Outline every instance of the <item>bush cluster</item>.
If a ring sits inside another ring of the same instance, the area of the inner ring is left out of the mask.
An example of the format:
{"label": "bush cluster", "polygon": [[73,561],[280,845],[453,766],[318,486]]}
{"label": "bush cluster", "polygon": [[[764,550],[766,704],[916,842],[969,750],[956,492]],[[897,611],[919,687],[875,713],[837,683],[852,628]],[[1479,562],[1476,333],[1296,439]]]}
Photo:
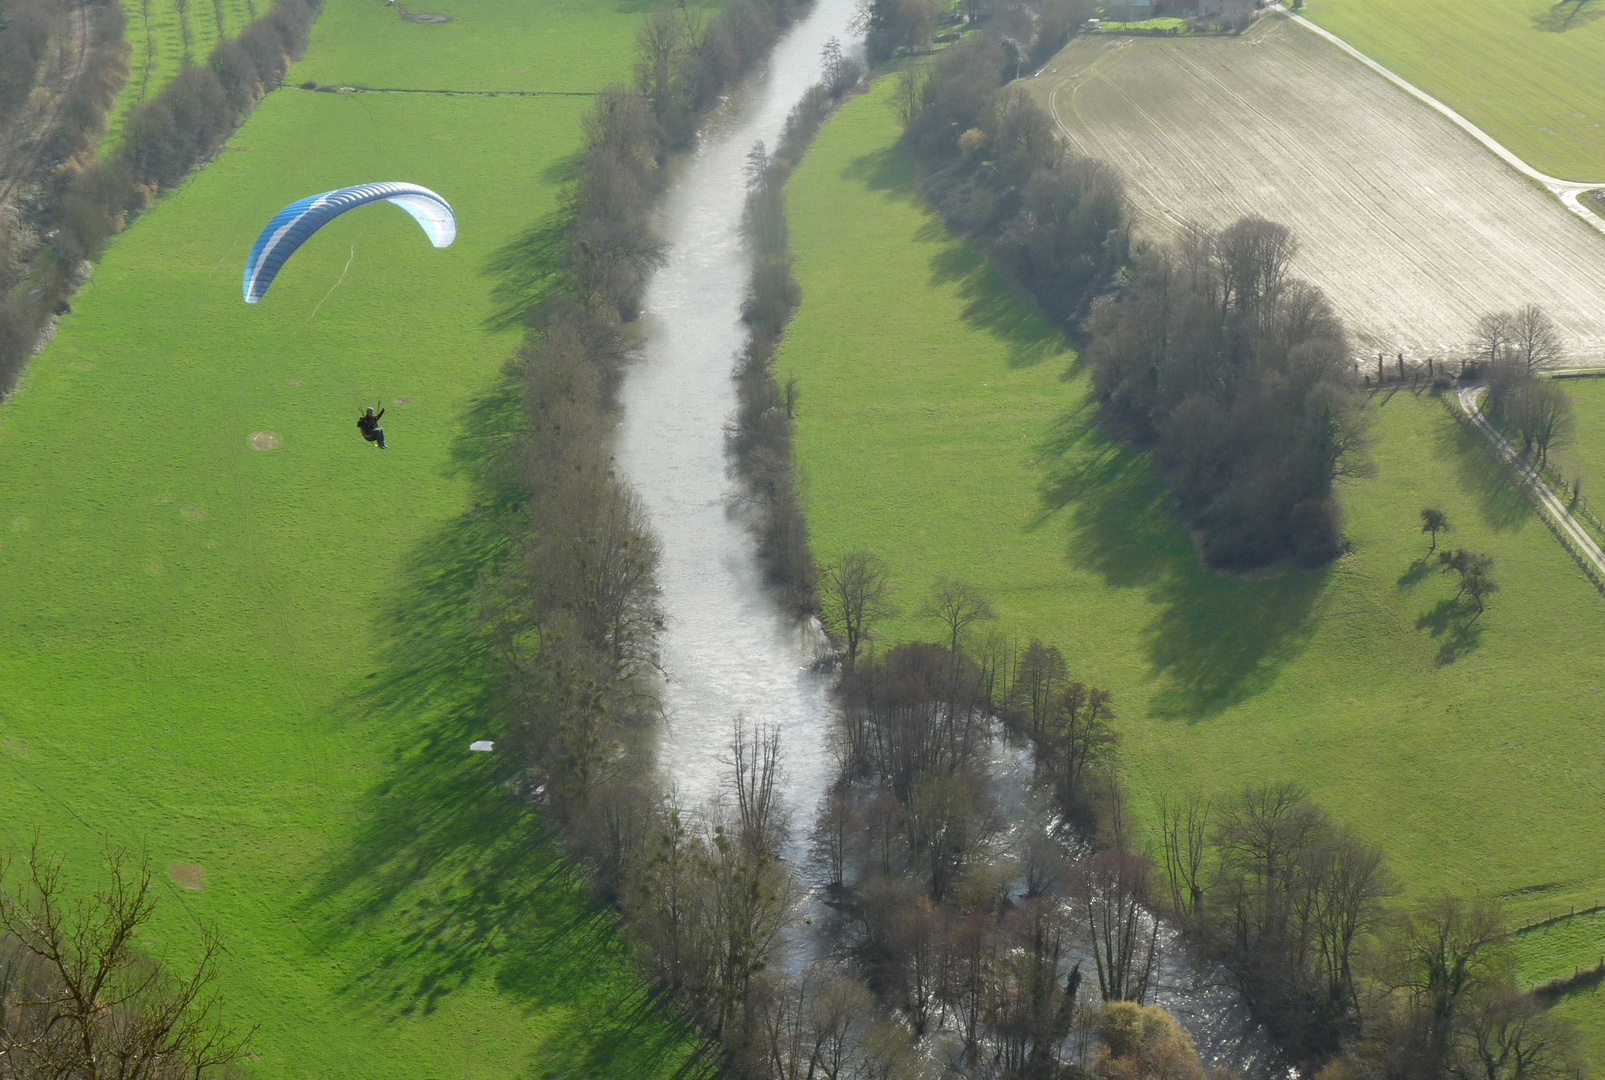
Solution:
{"label": "bush cluster", "polygon": [[1320,289],[1293,277],[1288,269],[1297,244],[1285,226],[1247,217],[1218,233],[1193,229],[1177,245],[1149,247],[1134,260],[1118,293],[1101,302],[1089,321],[1088,352],[1105,418],[1117,434],[1154,449],[1157,464],[1188,522],[1199,531],[1202,555],[1209,565],[1243,571],[1291,557],[1307,567],[1325,563],[1341,553],[1343,541],[1332,483],[1352,462],[1360,432],[1359,397],[1352,383],[1350,352],[1343,327]]}
{"label": "bush cluster", "polygon": [[34,88],[50,37],[65,26],[68,16],[68,5],[51,0],[13,0],[4,7],[4,22],[0,26],[0,130],[9,129]]}

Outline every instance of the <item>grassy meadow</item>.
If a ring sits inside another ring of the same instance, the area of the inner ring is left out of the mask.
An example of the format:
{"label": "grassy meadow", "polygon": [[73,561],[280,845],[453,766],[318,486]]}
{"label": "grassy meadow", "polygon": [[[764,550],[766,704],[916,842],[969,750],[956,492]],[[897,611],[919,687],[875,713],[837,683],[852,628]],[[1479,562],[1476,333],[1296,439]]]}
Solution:
{"label": "grassy meadow", "polygon": [[[1146,458],[1105,439],[1086,400],[1087,374],[1065,342],[918,201],[886,80],[832,118],[790,181],[788,200],[802,305],[776,360],[779,375],[800,380],[798,458],[817,558],[860,546],[888,562],[904,613],[916,612],[932,581],[946,573],[973,582],[992,598],[1002,630],[1060,646],[1075,676],[1114,690],[1125,776],[1140,810],[1165,790],[1225,795],[1260,780],[1301,781],[1330,812],[1386,851],[1405,898],[1445,891],[1506,898],[1518,922],[1605,901],[1605,730],[1596,704],[1605,676],[1605,603],[1530,510],[1483,444],[1452,421],[1438,398],[1401,391],[1373,398],[1370,474],[1342,486],[1352,552],[1328,569],[1248,581],[1205,573]],[[1417,512],[1440,505],[1455,527],[1447,542],[1493,554],[1502,591],[1468,631],[1446,616],[1451,582],[1420,564],[1428,546]],[[1605,1010],[1588,997],[1565,1004],[1583,1019],[1605,1063]],[[932,633],[936,626],[907,614],[883,627],[887,641]]]}
{"label": "grassy meadow", "polygon": [[[486,658],[474,628],[476,575],[502,554],[499,521],[518,506],[482,482],[476,464],[518,425],[518,406],[499,374],[518,337],[485,328],[495,308],[490,256],[554,209],[566,162],[577,152],[586,98],[321,93],[273,92],[218,158],[118,238],[0,417],[0,852],[19,848],[37,831],[76,888],[94,884],[106,842],[146,851],[163,888],[157,920],[141,949],[182,962],[197,944],[196,922],[216,923],[228,948],[222,976],[230,1019],[257,1030],[248,1071],[258,1077],[647,1077],[673,1072],[692,1044],[649,997],[606,916],[590,907],[533,814],[505,785],[502,759],[468,752],[469,740],[497,736]],[[329,57],[358,55],[353,38],[380,40],[392,84],[436,87],[480,79],[471,31],[495,61],[566,65],[589,90],[626,74],[639,12],[602,3],[561,10],[561,34],[544,31],[540,5],[490,0],[446,27],[405,24],[379,3],[332,0],[298,77],[342,79]],[[456,245],[436,251],[405,213],[381,203],[336,220],[293,256],[260,306],[241,303],[239,269],[260,225],[291,199],[344,184],[385,179],[414,180],[444,193],[460,216]],[[353,425],[361,405],[383,400],[389,451],[363,443]],[[203,889],[183,888],[185,864],[204,870]],[[441,29],[460,35],[443,59]]]}
{"label": "grassy meadow", "polygon": [[1605,182],[1605,7],[1596,0],[1480,0],[1472,5],[1443,0],[1308,0],[1302,13],[1464,115],[1540,171],[1568,179]]}

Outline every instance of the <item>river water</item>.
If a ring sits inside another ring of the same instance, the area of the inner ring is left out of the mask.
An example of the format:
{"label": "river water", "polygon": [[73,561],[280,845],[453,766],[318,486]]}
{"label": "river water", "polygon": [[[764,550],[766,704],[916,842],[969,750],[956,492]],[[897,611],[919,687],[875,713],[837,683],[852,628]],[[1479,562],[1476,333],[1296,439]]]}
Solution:
{"label": "river water", "polygon": [[648,287],[643,308],[644,348],[621,387],[622,422],[616,459],[646,505],[664,549],[660,578],[667,623],[662,639],[666,731],[658,754],[663,767],[690,806],[714,793],[737,715],[781,730],[789,806],[799,830],[804,831],[831,769],[824,738],[830,712],[829,677],[811,670],[825,643],[818,630],[785,615],[764,588],[752,538],[735,503],[736,487],[728,476],[722,429],[736,406],[732,370],[747,335],[739,313],[750,270],[741,231],[747,153],[758,140],[773,148],[792,105],[821,77],[820,51],[830,37],[848,40],[855,0],[819,0],[776,46],[766,67],[748,78],[703,127],[696,150],[675,163],[659,226],[669,256]]}
{"label": "river water", "polygon": [[[622,383],[617,465],[644,502],[664,550],[659,577],[667,623],[662,638],[665,726],[658,760],[686,806],[696,806],[717,792],[736,718],[780,728],[786,798],[797,836],[804,835],[834,768],[826,738],[832,713],[830,675],[815,669],[826,643],[816,625],[797,623],[766,589],[725,454],[724,428],[735,407],[734,364],[747,336],[739,314],[750,271],[741,230],[748,153],[756,141],[775,146],[786,116],[806,89],[821,78],[821,50],[830,37],[848,41],[856,0],[816,0],[815,7],[776,46],[766,67],[750,76],[706,122],[694,151],[674,163],[658,227],[667,244],[667,260],[647,288],[642,319],[643,348]],[[1272,1056],[1229,991],[1191,965],[1178,942],[1164,951],[1158,1000],[1181,1019],[1207,1062],[1230,1065],[1251,1076],[1273,1075]],[[1018,797],[1029,774],[1028,760],[1005,752],[993,772]],[[791,942],[792,951],[815,955],[817,943]]]}

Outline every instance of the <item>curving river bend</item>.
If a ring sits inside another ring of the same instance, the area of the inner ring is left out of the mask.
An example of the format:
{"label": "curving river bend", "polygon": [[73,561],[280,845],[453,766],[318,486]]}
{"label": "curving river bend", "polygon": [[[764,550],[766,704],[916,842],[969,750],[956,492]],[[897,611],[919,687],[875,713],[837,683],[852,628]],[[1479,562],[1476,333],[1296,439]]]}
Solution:
{"label": "curving river bend", "polygon": [[[642,320],[643,348],[622,383],[617,460],[623,476],[637,489],[663,545],[660,581],[667,626],[662,638],[665,731],[659,747],[660,765],[687,805],[698,805],[716,792],[736,717],[779,727],[784,757],[786,798],[797,833],[804,833],[833,770],[826,737],[832,711],[829,676],[813,669],[826,643],[816,626],[796,622],[764,587],[753,540],[738,510],[736,485],[728,476],[723,429],[736,404],[732,370],[748,334],[739,314],[750,271],[741,230],[748,152],[758,140],[773,148],[790,109],[821,75],[820,52],[830,37],[848,41],[857,0],[816,0],[814,8],[778,42],[767,65],[746,80],[703,126],[696,150],[673,164],[659,223],[668,258],[647,289]],[[1255,1078],[1273,1075],[1273,1056],[1228,989],[1189,962],[1182,947],[1166,947],[1157,1002],[1179,1016],[1207,1062],[1229,1065]]]}

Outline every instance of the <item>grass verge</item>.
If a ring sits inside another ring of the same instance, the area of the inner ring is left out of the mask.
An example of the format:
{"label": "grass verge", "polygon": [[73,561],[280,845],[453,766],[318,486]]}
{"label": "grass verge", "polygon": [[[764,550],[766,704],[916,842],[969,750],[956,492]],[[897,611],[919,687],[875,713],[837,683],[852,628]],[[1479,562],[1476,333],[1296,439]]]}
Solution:
{"label": "grass verge", "polygon": [[[1335,815],[1384,849],[1407,897],[1449,892],[1507,897],[1518,920],[1605,895],[1605,842],[1597,826],[1605,732],[1593,703],[1605,673],[1605,613],[1598,595],[1534,515],[1490,450],[1429,396],[1387,392],[1374,398],[1372,474],[1342,485],[1353,552],[1328,569],[1248,582],[1205,573],[1145,457],[1104,438],[1086,401],[1087,378],[1064,341],[923,207],[899,141],[889,79],[831,119],[789,184],[789,216],[803,301],[775,363],[778,377],[798,376],[802,395],[796,446],[817,558],[867,546],[888,562],[905,612],[914,612],[938,575],[962,576],[992,596],[1002,627],[1061,646],[1077,675],[1115,691],[1127,781],[1140,810],[1165,789],[1225,794],[1256,780],[1300,780]],[[1469,628],[1450,615],[1451,582],[1422,565],[1428,547],[1417,514],[1438,504],[1456,526],[1447,542],[1493,554],[1503,591]],[[932,633],[934,626],[908,614],[883,628],[888,640]],[[1573,1005],[1597,1041],[1605,1011]]]}

